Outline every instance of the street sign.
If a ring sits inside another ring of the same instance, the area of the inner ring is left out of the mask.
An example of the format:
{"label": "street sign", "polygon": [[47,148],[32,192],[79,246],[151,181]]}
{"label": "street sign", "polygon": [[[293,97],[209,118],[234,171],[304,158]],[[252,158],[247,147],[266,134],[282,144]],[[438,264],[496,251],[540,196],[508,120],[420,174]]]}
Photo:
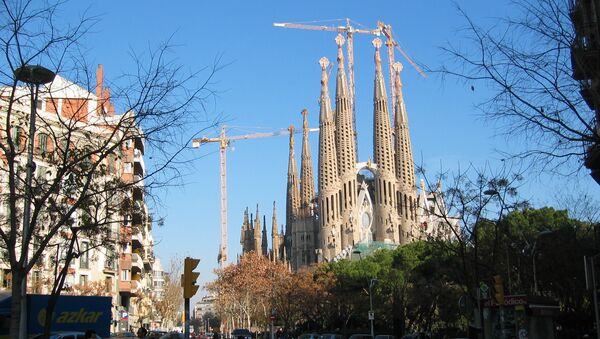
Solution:
{"label": "street sign", "polygon": [[374,311],[369,311],[368,314],[368,320],[374,320]]}

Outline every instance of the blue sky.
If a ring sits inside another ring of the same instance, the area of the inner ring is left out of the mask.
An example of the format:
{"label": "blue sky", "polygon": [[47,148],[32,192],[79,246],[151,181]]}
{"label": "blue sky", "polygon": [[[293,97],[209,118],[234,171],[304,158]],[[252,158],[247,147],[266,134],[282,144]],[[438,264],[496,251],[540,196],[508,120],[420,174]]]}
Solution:
{"label": "blue sky", "polygon": [[[86,1],[71,1],[69,12],[78,13],[87,8],[92,15],[100,15],[100,21],[86,42],[91,64],[103,63],[106,78],[115,77],[131,68],[130,51],[141,51],[170,38],[175,47],[177,61],[194,70],[210,65],[218,54],[227,66],[217,74],[215,88],[220,92],[213,110],[227,117],[227,124],[245,127],[230,129],[230,135],[279,130],[293,124],[301,127],[301,109],[308,108],[311,127],[318,127],[318,102],[320,87],[319,57],[326,56],[334,63],[336,54],[335,33],[275,28],[272,22],[308,22],[347,17],[372,29],[378,20],[391,24],[397,40],[416,62],[434,68],[448,58],[439,48],[451,41],[460,45],[469,43],[461,40],[464,21],[450,1],[269,1]],[[469,164],[499,166],[501,157],[493,151],[510,147],[506,139],[494,136],[497,132],[478,116],[473,106],[485,98],[486,90],[451,80],[443,81],[434,75],[424,79],[396,52],[396,60],[405,63],[403,75],[404,96],[408,113],[415,161],[424,163],[431,173]],[[185,178],[186,185],[161,193],[162,205],[155,208],[154,213],[166,217],[165,227],[155,228],[156,252],[166,268],[171,258],[190,256],[200,258],[201,283],[213,278],[219,240],[219,168],[218,145],[208,144],[195,151],[200,158]],[[232,261],[240,251],[239,239],[244,207],[249,206],[252,212],[259,203],[261,214],[266,213],[270,232],[271,206],[276,200],[280,225],[284,222],[288,145],[287,136],[235,142],[228,153],[229,221],[229,257]],[[357,120],[360,160],[365,161],[372,156],[372,100],[374,72],[372,36],[358,34],[355,38],[355,57]],[[490,25],[511,11],[507,1],[486,1],[466,0],[459,5],[480,24]],[[551,203],[553,191],[560,190],[561,180],[532,175],[523,190],[524,196],[533,200],[536,205]],[[312,136],[313,162],[317,162],[316,133]],[[580,186],[590,185],[592,180],[582,175]],[[216,136],[219,131],[215,130],[206,136]],[[301,138],[296,139],[298,155]],[[320,24],[340,24],[332,21]]]}

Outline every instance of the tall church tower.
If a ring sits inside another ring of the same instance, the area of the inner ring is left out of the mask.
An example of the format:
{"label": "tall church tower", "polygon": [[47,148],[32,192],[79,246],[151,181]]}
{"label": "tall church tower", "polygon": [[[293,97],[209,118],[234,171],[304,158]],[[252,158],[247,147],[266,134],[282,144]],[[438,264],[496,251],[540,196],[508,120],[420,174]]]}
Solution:
{"label": "tall church tower", "polygon": [[303,120],[303,136],[301,160],[300,204],[297,216],[292,222],[292,245],[290,255],[291,266],[295,271],[299,268],[317,262],[315,249],[319,247],[318,238],[318,228],[315,217],[315,210],[314,197],[315,199],[313,170],[309,139],[308,112],[305,108],[302,112]]}
{"label": "tall church tower", "polygon": [[382,70],[382,62],[380,52],[380,48],[382,44],[381,39],[377,38],[372,42],[375,47],[375,64],[376,68],[374,96],[374,145],[374,161],[377,165],[377,169],[375,173],[375,229],[374,240],[389,243],[399,243],[399,235],[397,230],[398,220],[398,216],[396,210],[396,182],[394,158],[394,151],[392,147],[392,134],[390,126],[390,116],[388,112],[388,108],[387,95]]}
{"label": "tall church tower", "polygon": [[244,214],[244,219],[241,230],[240,244],[242,245],[242,252],[245,253],[253,250],[252,245],[253,247],[253,231],[250,224],[248,208],[246,207]]}
{"label": "tall church tower", "polygon": [[345,248],[348,246],[353,246],[358,239],[358,234],[354,229],[358,227],[357,220],[357,212],[356,208],[357,202],[356,157],[356,150],[351,105],[346,79],[342,46],[344,43],[344,38],[340,35],[336,36],[338,69],[336,83],[336,105],[335,110],[336,134],[336,147],[338,162],[338,170],[340,182],[341,233],[341,248]]}
{"label": "tall church tower", "polygon": [[255,222],[254,221],[253,237],[254,242],[253,243],[253,250],[258,254],[262,253],[261,249],[262,245],[261,224],[258,206],[257,204]]}
{"label": "tall church tower", "polygon": [[274,200],[273,204],[272,221],[271,233],[272,241],[272,261],[282,261],[283,257],[283,251],[282,246],[283,248],[282,236],[279,234],[276,213],[276,204]]}
{"label": "tall church tower", "polygon": [[335,131],[335,121],[332,112],[328,88],[328,78],[326,69],[329,64],[328,59],[324,57],[320,59],[320,63],[322,70],[321,81],[319,151],[318,176],[318,180],[319,194],[318,198],[319,206],[320,239],[322,255],[323,259],[328,261],[334,258],[341,248],[340,233],[341,219],[339,201],[340,203],[339,194],[340,183],[338,175],[338,168],[336,144]]}
{"label": "tall church tower", "polygon": [[261,249],[260,254],[261,252],[263,256],[268,256],[268,240],[266,222],[266,217],[267,216],[263,215],[263,223],[262,234]]}
{"label": "tall church tower", "polygon": [[313,215],[313,200],[315,196],[314,189],[314,182],[312,162],[310,148],[309,137],[308,114],[308,110],[304,109],[301,113],[303,117],[303,136],[301,160],[301,182],[300,195],[301,199],[300,204],[300,215],[303,217],[308,217]]}
{"label": "tall church tower", "polygon": [[286,206],[286,222],[284,243],[286,254],[292,253],[292,244],[293,234],[292,230],[294,221],[296,220],[299,214],[300,204],[300,194],[298,177],[295,156],[295,143],[294,141],[295,129],[292,124],[288,129],[290,134],[289,145],[289,153],[288,166],[287,183]]}
{"label": "tall church tower", "polygon": [[[394,63],[395,76],[394,80],[396,91],[396,100],[394,116],[395,142],[396,166],[397,190],[397,208],[400,218],[399,241],[402,245],[410,242],[415,235],[417,220],[417,198],[415,184],[414,163],[408,125],[408,119],[403,98],[401,78],[400,74],[403,68],[401,63]],[[424,193],[424,186],[422,190]]]}

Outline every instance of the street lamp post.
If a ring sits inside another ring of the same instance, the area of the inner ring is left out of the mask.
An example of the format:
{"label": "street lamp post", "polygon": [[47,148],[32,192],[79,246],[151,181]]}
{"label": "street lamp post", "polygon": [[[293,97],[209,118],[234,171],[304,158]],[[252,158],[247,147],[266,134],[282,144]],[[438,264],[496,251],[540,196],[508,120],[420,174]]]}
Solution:
{"label": "street lamp post", "polygon": [[532,250],[532,267],[533,271],[534,289],[534,295],[538,295],[537,273],[536,264],[536,256],[537,242],[541,236],[553,233],[552,231],[544,230],[546,231],[539,232],[536,237]]}
{"label": "street lamp post", "polygon": [[14,71],[15,79],[28,84],[30,88],[31,100],[31,107],[29,121],[29,127],[27,155],[25,197],[23,212],[22,254],[23,261],[22,272],[23,275],[21,285],[21,308],[20,317],[19,338],[23,339],[27,338],[27,302],[26,298],[27,294],[27,281],[26,268],[28,264],[28,243],[30,220],[31,203],[33,192],[32,187],[32,178],[35,165],[33,161],[33,157],[35,133],[35,125],[37,109],[37,102],[40,85],[49,83],[54,80],[55,73],[39,65],[24,65]]}
{"label": "street lamp post", "polygon": [[369,315],[370,325],[371,337],[374,338],[374,316],[373,309],[372,292],[372,288],[376,281],[378,280],[371,278],[369,282],[369,290],[370,308]]}

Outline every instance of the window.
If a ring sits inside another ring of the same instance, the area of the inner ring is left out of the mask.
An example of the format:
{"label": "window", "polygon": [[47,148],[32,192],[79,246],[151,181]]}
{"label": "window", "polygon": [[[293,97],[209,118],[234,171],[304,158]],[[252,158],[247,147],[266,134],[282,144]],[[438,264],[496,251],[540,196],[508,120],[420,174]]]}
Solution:
{"label": "window", "polygon": [[80,250],[81,250],[81,254],[79,258],[80,262],[80,268],[83,269],[89,269],[89,243],[84,241],[81,245]]}
{"label": "window", "polygon": [[105,268],[112,269],[116,268],[115,267],[115,255],[114,250],[109,248],[110,249],[107,249],[105,264]]}
{"label": "window", "polygon": [[106,286],[105,292],[110,293],[112,293],[113,287],[113,281],[112,277],[106,277],[105,280],[105,288]]}
{"label": "window", "polygon": [[130,279],[130,270],[124,269],[122,270],[121,271],[121,280],[125,281],[129,281]]}
{"label": "window", "polygon": [[88,282],[88,276],[86,275],[80,275],[79,284],[83,286],[87,286]]}
{"label": "window", "polygon": [[39,154],[41,158],[46,158],[49,156],[48,141],[48,134],[44,133],[39,133],[38,135],[37,154]]}
{"label": "window", "polygon": [[116,155],[112,153],[107,156],[107,173],[112,175],[116,174],[117,170],[116,169]]}
{"label": "window", "polygon": [[39,271],[32,271],[32,276],[31,274],[32,280],[32,285],[31,287],[33,291],[33,293],[41,293],[42,285],[41,276],[41,272]]}
{"label": "window", "polygon": [[14,150],[19,152],[24,150],[25,144],[25,136],[24,132],[22,128],[18,126],[13,126],[11,129],[11,135],[13,144],[15,148],[16,149]]}
{"label": "window", "polygon": [[124,168],[123,172],[126,173],[131,173],[133,172],[132,167],[132,163],[128,162],[124,163]]}

